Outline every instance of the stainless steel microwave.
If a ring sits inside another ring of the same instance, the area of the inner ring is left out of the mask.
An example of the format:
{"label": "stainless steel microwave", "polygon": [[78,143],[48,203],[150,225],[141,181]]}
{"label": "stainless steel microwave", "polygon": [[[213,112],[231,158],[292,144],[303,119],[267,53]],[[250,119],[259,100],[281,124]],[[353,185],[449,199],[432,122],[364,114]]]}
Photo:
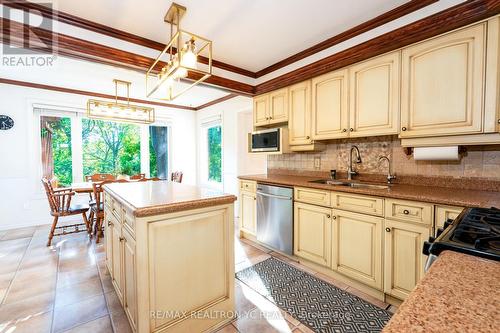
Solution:
{"label": "stainless steel microwave", "polygon": [[279,152],[281,148],[280,146],[282,141],[281,139],[282,133],[282,128],[272,128],[274,129],[263,130],[249,133],[249,148],[250,152]]}

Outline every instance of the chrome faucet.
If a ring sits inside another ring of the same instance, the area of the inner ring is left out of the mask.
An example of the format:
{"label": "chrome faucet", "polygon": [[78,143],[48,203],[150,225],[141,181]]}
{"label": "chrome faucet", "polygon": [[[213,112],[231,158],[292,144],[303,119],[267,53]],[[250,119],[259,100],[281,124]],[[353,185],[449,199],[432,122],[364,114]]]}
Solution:
{"label": "chrome faucet", "polygon": [[356,153],[356,163],[358,164],[362,162],[359,150],[357,146],[353,145],[350,150],[349,157],[349,164],[347,173],[348,177],[348,180],[352,180],[352,176],[356,175],[359,173],[355,171],[353,169],[353,164],[352,155],[354,150]]}
{"label": "chrome faucet", "polygon": [[386,156],[380,156],[379,159],[379,165],[382,161],[386,160],[388,165],[387,183],[390,184],[391,184],[392,180],[396,179],[396,177],[392,172],[391,163],[390,159]]}

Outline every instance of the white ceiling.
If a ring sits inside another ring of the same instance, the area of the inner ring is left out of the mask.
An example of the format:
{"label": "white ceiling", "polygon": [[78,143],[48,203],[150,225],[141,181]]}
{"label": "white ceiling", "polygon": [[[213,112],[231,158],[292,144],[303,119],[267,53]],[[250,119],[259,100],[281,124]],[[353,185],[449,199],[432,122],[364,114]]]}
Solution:
{"label": "white ceiling", "polygon": [[[407,2],[407,0],[244,0],[176,0],[180,4],[186,6],[188,10],[181,23],[185,30],[201,35],[213,41],[215,59],[253,71],[257,71],[300,51]],[[172,1],[166,0],[59,0],[54,3],[56,9],[118,29],[164,43],[169,41],[169,26],[162,20]]]}

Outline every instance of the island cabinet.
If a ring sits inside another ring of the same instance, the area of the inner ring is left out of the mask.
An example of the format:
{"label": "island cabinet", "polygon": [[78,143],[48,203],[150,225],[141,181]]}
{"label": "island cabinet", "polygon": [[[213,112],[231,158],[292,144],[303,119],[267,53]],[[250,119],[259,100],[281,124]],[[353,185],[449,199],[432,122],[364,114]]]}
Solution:
{"label": "island cabinet", "polygon": [[256,236],[256,182],[250,181],[240,181],[239,204],[239,218],[240,232],[246,233],[252,236]]}
{"label": "island cabinet", "polygon": [[105,243],[107,265],[113,285],[133,331],[139,333],[162,332],[214,332],[234,318],[234,238],[233,196],[176,183],[164,181],[150,182],[114,183],[105,186]]}

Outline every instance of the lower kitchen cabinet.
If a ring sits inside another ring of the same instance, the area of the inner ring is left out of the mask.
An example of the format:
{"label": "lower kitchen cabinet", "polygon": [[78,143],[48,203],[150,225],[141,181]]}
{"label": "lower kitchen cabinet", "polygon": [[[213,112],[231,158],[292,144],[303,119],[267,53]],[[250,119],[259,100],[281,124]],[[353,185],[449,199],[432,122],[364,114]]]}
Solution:
{"label": "lower kitchen cabinet", "polygon": [[429,238],[430,232],[430,226],[418,225],[410,223],[398,221],[385,220],[385,264],[384,279],[385,283],[384,288],[385,293],[400,299],[405,299],[414,288],[419,280],[423,277],[426,257],[422,253],[423,242]]}
{"label": "lower kitchen cabinet", "polygon": [[112,282],[115,288],[118,297],[123,305],[123,279],[122,260],[123,256],[122,239],[122,230],[121,225],[112,219],[112,224],[111,233],[112,243],[111,247],[112,255],[111,253],[112,261]]}
{"label": "lower kitchen cabinet", "polygon": [[250,234],[255,235],[256,233],[256,192],[242,191],[240,193],[240,203],[239,201],[240,209],[240,213],[239,217],[240,221],[240,226],[241,230]]}
{"label": "lower kitchen cabinet", "polygon": [[135,330],[137,321],[137,305],[136,276],[136,244],[134,239],[124,227],[123,232],[123,270],[125,279],[124,284],[124,291],[125,295],[123,305],[126,313],[134,330]]}
{"label": "lower kitchen cabinet", "polygon": [[332,209],[296,202],[294,203],[294,255],[301,257],[323,266],[330,266],[331,260],[331,241],[332,233],[331,225],[332,217],[331,219]]}
{"label": "lower kitchen cabinet", "polygon": [[379,290],[382,290],[382,233],[383,219],[372,216],[338,210],[334,210],[333,214],[332,269],[349,277],[365,284]]}

